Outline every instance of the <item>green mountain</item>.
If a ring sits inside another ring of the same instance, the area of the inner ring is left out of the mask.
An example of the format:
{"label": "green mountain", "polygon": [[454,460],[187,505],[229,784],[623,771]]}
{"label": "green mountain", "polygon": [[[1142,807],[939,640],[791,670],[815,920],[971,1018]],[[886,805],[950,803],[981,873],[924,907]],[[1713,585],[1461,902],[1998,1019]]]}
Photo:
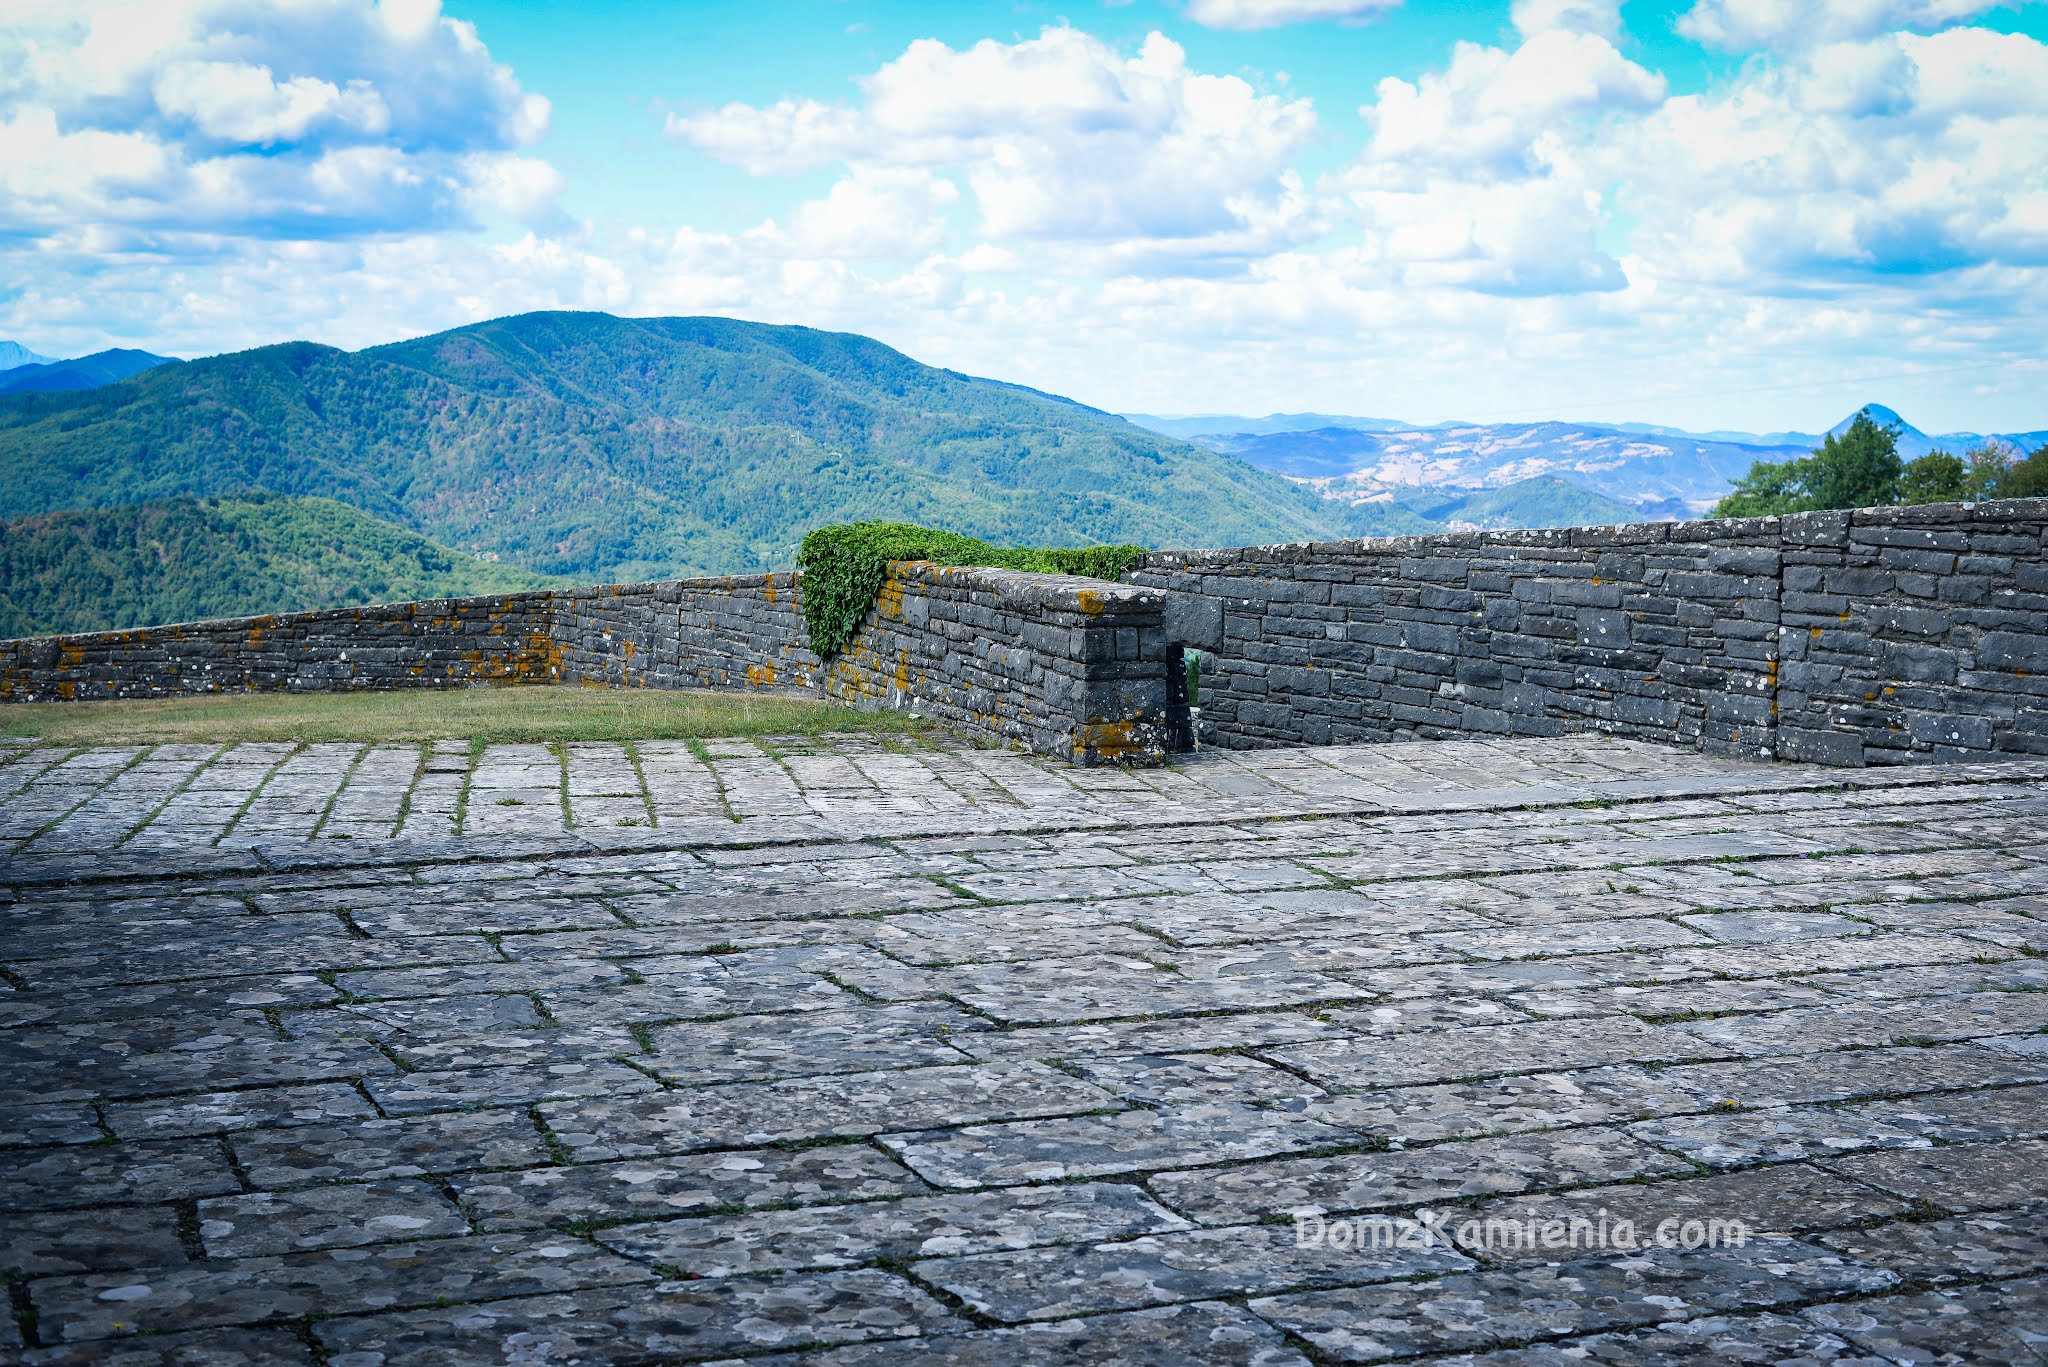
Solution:
{"label": "green mountain", "polygon": [[1479,490],[1439,489],[1405,491],[1396,502],[1418,515],[1441,524],[1460,523],[1486,529],[1594,526],[1643,522],[1646,514],[1633,506],[1555,475],[1531,477],[1497,488]]}
{"label": "green mountain", "polygon": [[622,319],[602,314],[538,312],[354,353],[301,342],[156,368],[105,389],[0,397],[0,516],[259,490],[333,498],[436,539],[552,574],[622,580],[790,565],[803,533],[825,523],[870,519],[910,520],[1005,544],[1055,546],[1117,541],[1166,546],[1228,545],[1427,529],[1402,509],[1341,507],[1233,457],[1163,437],[1071,401],[927,366],[866,337],[713,318]]}
{"label": "green mountain", "polygon": [[528,571],[478,560],[329,499],[259,496],[210,499],[178,497],[111,509],[37,515],[0,523],[0,637],[111,629],[167,622],[518,590],[550,582]]}

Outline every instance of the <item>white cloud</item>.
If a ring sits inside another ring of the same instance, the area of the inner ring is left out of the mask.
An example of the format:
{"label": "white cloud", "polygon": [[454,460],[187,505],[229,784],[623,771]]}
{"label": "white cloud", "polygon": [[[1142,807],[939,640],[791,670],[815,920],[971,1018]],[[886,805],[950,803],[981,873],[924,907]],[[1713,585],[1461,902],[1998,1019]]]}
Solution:
{"label": "white cloud", "polygon": [[961,255],[958,261],[960,269],[973,272],[999,272],[1017,270],[1023,262],[1016,252],[990,244],[981,243]]}
{"label": "white cloud", "polygon": [[1415,83],[1390,78],[1379,83],[1376,103],[1361,110],[1373,128],[1364,163],[1383,171],[1404,167],[1421,177],[1450,166],[1503,176],[1529,171],[1540,165],[1571,118],[1587,115],[1611,115],[1654,108],[1666,92],[1665,80],[1624,57],[1609,41],[1595,34],[1556,29],[1539,32],[1511,51],[1460,42],[1446,71],[1426,74]]}
{"label": "white cloud", "polygon": [[1830,282],[1912,277],[2048,260],[2048,240],[2035,227],[2033,206],[2048,189],[2040,149],[2048,144],[2048,47],[2023,36],[1957,29],[1926,36],[1904,34],[1824,47],[1787,66],[1758,69],[1723,94],[1675,98],[1615,142],[1615,156],[1631,168],[1631,196],[1640,217],[1637,245],[1665,268],[1750,289],[1807,293]]}
{"label": "white cloud", "polygon": [[1516,28],[1526,36],[1553,29],[1596,34],[1611,41],[1616,40],[1621,33],[1620,0],[1514,0],[1511,10],[1511,19]]}
{"label": "white cloud", "polygon": [[1374,130],[1364,155],[1340,179],[1366,222],[1366,240],[1390,277],[1414,285],[1515,293],[1626,292],[1632,277],[1789,297],[1895,286],[1913,278],[2048,260],[2040,226],[2048,191],[2040,150],[2048,144],[2048,48],[2030,38],[1968,27],[1817,44],[1778,62],[1750,63],[1726,86],[1677,97],[1598,34],[1539,25],[1561,8],[1528,0],[1529,37],[1513,51],[1461,43],[1444,71],[1380,84],[1377,102],[1361,110]]}
{"label": "white cloud", "polygon": [[541,159],[506,153],[474,153],[461,158],[459,180],[468,195],[472,208],[493,212],[522,223],[537,223],[557,218],[556,204],[566,185],[556,167]]}
{"label": "white cloud", "polygon": [[1187,17],[1197,23],[1215,29],[1256,30],[1303,22],[1335,20],[1363,21],[1399,7],[1401,0],[1189,0],[1186,10]]}
{"label": "white cloud", "polygon": [[1258,92],[1242,78],[1194,72],[1182,48],[1156,32],[1129,58],[1098,39],[1069,27],[1053,27],[1031,40],[1008,44],[985,40],[961,51],[924,39],[860,82],[865,98],[858,106],[789,99],[764,108],[737,104],[668,120],[670,134],[757,174],[784,173],[839,162],[857,168],[954,169],[971,189],[984,233],[991,238],[1096,243],[1109,250],[1213,240],[1221,251],[1242,251],[1253,236],[1268,246],[1305,222],[1298,178],[1289,179],[1289,165],[1316,125],[1310,103]]}
{"label": "white cloud", "polygon": [[1568,27],[1548,27],[1527,15],[1534,30],[1514,51],[1459,43],[1446,70],[1410,81],[1382,80],[1376,102],[1360,110],[1373,130],[1363,156],[1339,179],[1364,221],[1366,241],[1387,281],[1417,288],[1459,288],[1514,295],[1562,294],[1619,289],[1626,283],[1620,263],[1598,244],[1606,204],[1604,171],[1587,153],[1608,122],[1654,110],[1665,96],[1664,80],[1625,58],[1605,36]]}
{"label": "white cloud", "polygon": [[1709,45],[1738,51],[1800,46],[1821,42],[1860,39],[1898,31],[1928,31],[1975,17],[2000,6],[2006,0],[1700,0],[1677,21],[1679,33]]}
{"label": "white cloud", "polygon": [[[1803,374],[1850,375],[2035,353],[2048,324],[2048,49],[2029,38],[1958,27],[1923,35],[1926,5],[1835,6],[1704,92],[1675,97],[1628,49],[1613,0],[1516,0],[1506,41],[1457,45],[1437,67],[1375,88],[1355,160],[1321,179],[1300,170],[1319,128],[1308,101],[1193,69],[1181,48],[1157,34],[1134,51],[1061,26],[1017,42],[915,43],[862,79],[855,99],[734,105],[671,119],[673,136],[764,177],[832,169],[728,232],[674,222],[603,235],[555,215],[562,177],[531,148],[547,108],[431,3],[164,3],[33,16],[36,40],[0,53],[0,271],[0,331],[53,351],[119,343],[196,353],[302,335],[353,346],[535,307],[729,315],[863,331],[940,363],[1131,409],[1319,407],[1420,418],[1576,408],[1580,396],[1626,394],[1644,419],[1777,426],[1743,395]],[[1726,34],[1803,10],[1728,1],[1713,7]],[[2018,366],[1983,376],[2009,410],[2038,404]],[[448,228],[498,216],[540,225],[494,242]],[[1993,426],[1995,418],[1956,411],[1951,426]]]}
{"label": "white cloud", "polygon": [[389,109],[367,82],[352,79],[345,90],[319,78],[301,76],[279,85],[268,67],[240,63],[189,61],[171,64],[158,73],[152,87],[158,108],[167,115],[186,118],[206,137],[234,145],[268,147],[305,138],[316,127],[326,125],[379,136],[389,128]]}
{"label": "white cloud", "polygon": [[90,224],[157,234],[229,234],[272,239],[461,226],[479,209],[537,220],[552,216],[561,181],[542,163],[512,154],[545,133],[549,107],[489,56],[469,24],[444,18],[434,0],[297,0],[289,5],[242,0],[87,0],[67,6],[22,6],[8,18],[9,47],[0,60],[0,121],[12,134],[0,143],[1,224],[17,232]]}
{"label": "white cloud", "polygon": [[959,188],[950,181],[919,169],[864,168],[836,182],[822,199],[804,202],[792,213],[786,235],[769,225],[768,236],[780,239],[789,255],[824,257],[901,259],[921,256],[940,244],[946,210],[959,199]]}
{"label": "white cloud", "polygon": [[664,129],[669,136],[683,139],[716,158],[760,176],[797,173],[855,155],[861,134],[859,117],[847,106],[828,106],[818,101],[786,99],[762,108],[734,102],[708,113],[667,116]]}

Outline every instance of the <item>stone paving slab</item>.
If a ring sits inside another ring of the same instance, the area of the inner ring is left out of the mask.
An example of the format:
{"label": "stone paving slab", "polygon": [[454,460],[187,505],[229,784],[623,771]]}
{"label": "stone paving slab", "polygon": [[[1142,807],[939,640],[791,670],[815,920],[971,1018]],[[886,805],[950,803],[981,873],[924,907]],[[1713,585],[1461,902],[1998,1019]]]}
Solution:
{"label": "stone paving slab", "polygon": [[929,1186],[892,1159],[863,1144],[833,1144],[815,1148],[733,1150],[642,1159],[457,1174],[447,1180],[464,1210],[484,1230],[606,1224],[687,1215],[726,1213],[762,1206],[815,1208],[828,1202],[866,1201],[929,1192]]}
{"label": "stone paving slab", "polygon": [[[1201,755],[1166,771],[1081,771],[939,741],[788,738],[688,747],[328,747],[0,748],[0,1278],[0,1362],[359,1367],[467,1363],[1091,1364],[2036,1362],[2048,1333],[2048,1196],[2048,762],[1861,772],[1744,764],[1594,737]],[[1475,1231],[1472,1244],[1416,1239],[1428,1228]]]}
{"label": "stone paving slab", "polygon": [[1419,1287],[1345,1289],[1253,1301],[1250,1308],[1263,1318],[1297,1334],[1336,1362],[1369,1362],[1555,1335],[1694,1318],[1703,1315],[1891,1288],[1897,1276],[1788,1239],[1758,1240],[1747,1249],[1536,1265],[1505,1272],[1458,1273]]}
{"label": "stone paving slab", "polygon": [[970,1328],[925,1292],[901,1277],[873,1268],[769,1277],[668,1281],[632,1292],[499,1300],[480,1308],[418,1310],[413,1313],[322,1322],[314,1332],[338,1361],[431,1362],[456,1367],[512,1361],[638,1363],[697,1361],[788,1346],[890,1340]]}
{"label": "stone paving slab", "polygon": [[784,1269],[856,1266],[882,1259],[927,1258],[1109,1239],[1186,1227],[1186,1222],[1161,1208],[1136,1187],[1111,1183],[1087,1183],[1010,1192],[913,1197],[872,1206],[849,1205],[765,1211],[743,1217],[688,1219],[631,1225],[597,1235],[604,1246],[687,1276],[714,1277]]}

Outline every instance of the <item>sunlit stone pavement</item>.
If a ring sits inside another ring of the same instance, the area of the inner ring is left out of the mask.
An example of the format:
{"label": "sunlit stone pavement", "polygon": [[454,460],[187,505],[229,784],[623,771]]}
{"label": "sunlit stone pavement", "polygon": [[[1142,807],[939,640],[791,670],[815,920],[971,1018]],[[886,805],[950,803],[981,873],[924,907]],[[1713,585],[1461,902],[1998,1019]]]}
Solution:
{"label": "sunlit stone pavement", "polygon": [[1738,763],[1598,738],[1212,753],[1156,771],[1081,770],[946,742],[849,737],[613,746],[246,746],[0,751],[0,1252],[13,1314],[0,1321],[0,1362],[251,1367],[255,1364],[976,1363],[2042,1363],[2048,1327],[2048,762],[1861,772]]}

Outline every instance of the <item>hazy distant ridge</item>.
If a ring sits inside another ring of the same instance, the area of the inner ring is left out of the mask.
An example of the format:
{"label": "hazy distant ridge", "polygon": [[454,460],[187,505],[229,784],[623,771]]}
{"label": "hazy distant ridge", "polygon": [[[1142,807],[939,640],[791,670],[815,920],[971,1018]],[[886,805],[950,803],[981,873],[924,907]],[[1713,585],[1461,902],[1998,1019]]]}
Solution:
{"label": "hazy distant ridge", "polygon": [[177,363],[175,359],[133,349],[111,349],[78,358],[27,363],[0,371],[0,393],[47,392],[89,389],[115,383],[158,366]]}
{"label": "hazy distant ridge", "polygon": [[[1128,415],[1132,422],[1227,452],[1311,487],[1328,499],[1356,505],[1380,502],[1425,509],[1427,494],[1502,489],[1537,477],[1563,480],[1650,517],[1700,516],[1758,460],[1781,461],[1804,455],[1824,439],[1821,433],[1692,433],[1640,424],[1526,423],[1447,423],[1426,427],[1391,420],[1311,413],[1174,418]],[[1903,424],[1898,445],[1903,458],[1912,459],[1938,447],[1958,453],[1986,439],[1986,433],[1929,434]],[[2029,451],[2048,440],[2048,431],[1991,435]],[[1881,421],[1899,420],[1891,409],[1870,405]],[[1510,499],[1496,515],[1519,517]]]}

